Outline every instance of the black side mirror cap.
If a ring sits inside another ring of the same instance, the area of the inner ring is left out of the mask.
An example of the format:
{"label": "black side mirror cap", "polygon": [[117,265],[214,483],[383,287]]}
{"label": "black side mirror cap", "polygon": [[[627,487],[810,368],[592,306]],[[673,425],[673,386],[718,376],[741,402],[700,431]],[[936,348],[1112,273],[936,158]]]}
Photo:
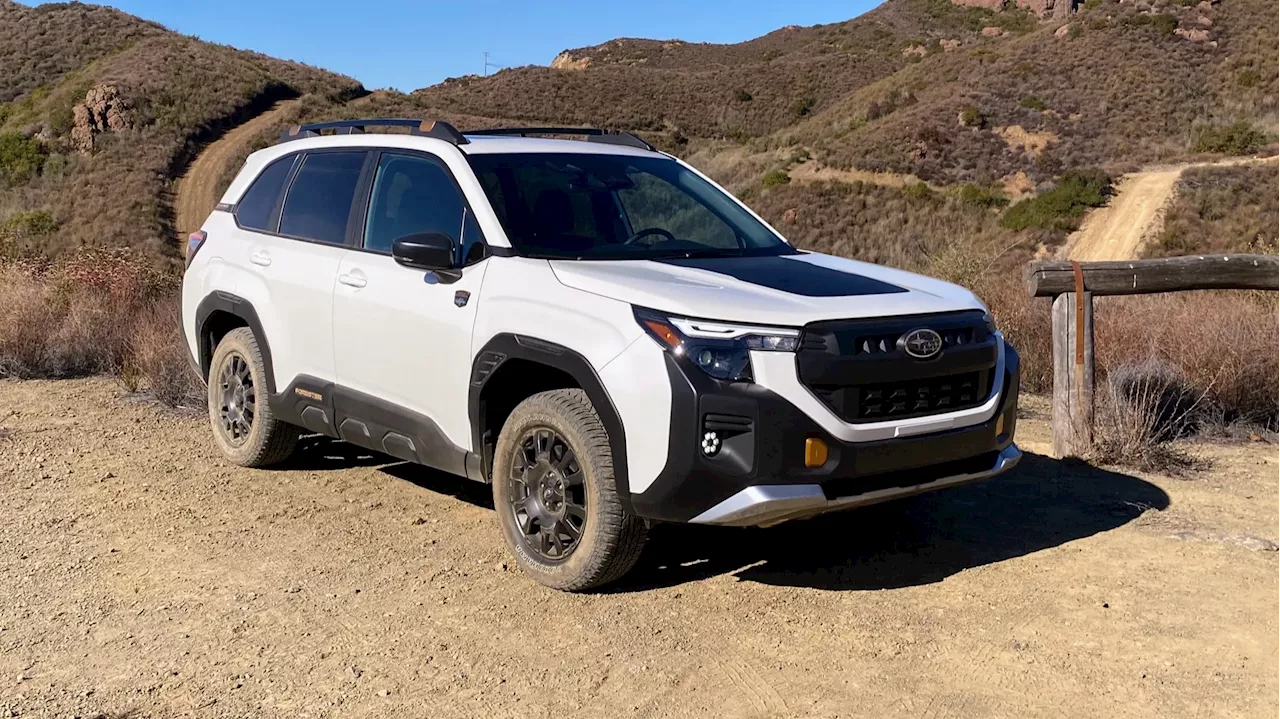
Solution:
{"label": "black side mirror cap", "polygon": [[392,244],[392,257],[399,264],[409,268],[432,271],[449,271],[454,269],[454,254],[455,240],[446,234],[438,232],[428,232],[408,235],[397,239]]}

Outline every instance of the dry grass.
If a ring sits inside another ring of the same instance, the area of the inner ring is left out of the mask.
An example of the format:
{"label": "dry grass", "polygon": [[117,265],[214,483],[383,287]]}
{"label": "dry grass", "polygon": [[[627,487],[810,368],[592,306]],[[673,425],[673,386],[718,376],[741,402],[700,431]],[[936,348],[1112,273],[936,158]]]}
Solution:
{"label": "dry grass", "polygon": [[86,250],[57,263],[40,265],[27,262],[0,262],[0,377],[29,378],[61,378],[101,374],[117,375],[129,390],[149,389],[160,401],[172,406],[197,405],[201,396],[198,380],[188,368],[177,318],[176,276],[156,271],[148,260],[137,252]]}

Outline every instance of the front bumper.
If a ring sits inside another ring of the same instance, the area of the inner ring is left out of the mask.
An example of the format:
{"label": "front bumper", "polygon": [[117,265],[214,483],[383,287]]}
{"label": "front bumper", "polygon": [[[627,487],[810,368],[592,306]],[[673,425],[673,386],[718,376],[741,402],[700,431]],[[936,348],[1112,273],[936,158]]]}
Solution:
{"label": "front bumper", "polygon": [[[983,422],[943,431],[881,440],[850,442],[838,439],[786,399],[760,385],[714,381],[679,357],[664,356],[672,389],[672,412],[667,462],[661,474],[644,492],[630,495],[635,513],[652,520],[746,526],[766,526],[788,520],[866,505],[991,477],[1012,468],[1022,455],[1014,444],[1020,369],[1018,354],[1005,344],[1004,376],[995,412]],[[804,446],[808,438],[820,439],[828,448],[827,461],[819,467],[806,467]],[[722,440],[719,452],[709,458],[702,452],[701,441],[707,430],[715,430]]]}

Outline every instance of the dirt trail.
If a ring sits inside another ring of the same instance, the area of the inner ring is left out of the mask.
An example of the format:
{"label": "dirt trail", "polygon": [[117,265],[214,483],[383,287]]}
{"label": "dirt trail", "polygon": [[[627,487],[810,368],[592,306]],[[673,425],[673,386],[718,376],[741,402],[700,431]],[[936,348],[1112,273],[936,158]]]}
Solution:
{"label": "dirt trail", "polygon": [[217,184],[228,164],[243,151],[256,135],[298,104],[299,99],[279,102],[267,111],[232,129],[203,150],[176,184],[174,206],[177,235],[184,241],[188,234],[198,230],[219,200]]}
{"label": "dirt trail", "polygon": [[1235,158],[1211,163],[1192,163],[1170,166],[1155,167],[1123,176],[1115,185],[1116,192],[1109,204],[1089,213],[1079,229],[1069,237],[1063,253],[1070,259],[1081,261],[1123,260],[1137,258],[1145,240],[1159,230],[1163,217],[1163,210],[1173,196],[1176,184],[1184,170],[1197,167],[1223,167],[1266,162],[1274,162],[1276,158]]}
{"label": "dirt trail", "polygon": [[284,469],[253,472],[224,464],[212,445],[206,419],[175,417],[123,396],[110,380],[0,383],[0,717],[424,717],[721,717],[744,719],[867,717],[1273,717],[1277,715],[1277,456],[1271,444],[1195,446],[1213,468],[1183,480],[1048,460],[1044,401],[1029,397],[1019,422],[1020,442],[1030,453],[1015,472],[992,481],[840,515],[760,531],[658,526],[632,578],[600,595],[568,595],[544,589],[510,567],[484,487],[326,441],[310,440]]}

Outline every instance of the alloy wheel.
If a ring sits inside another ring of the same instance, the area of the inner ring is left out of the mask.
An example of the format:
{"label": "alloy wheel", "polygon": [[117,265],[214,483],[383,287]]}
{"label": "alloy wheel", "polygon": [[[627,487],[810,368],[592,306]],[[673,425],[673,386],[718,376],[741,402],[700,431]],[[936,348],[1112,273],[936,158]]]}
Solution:
{"label": "alloy wheel", "polygon": [[581,541],[587,519],[586,492],[583,469],[566,439],[553,429],[542,427],[527,431],[516,446],[509,484],[509,505],[524,546],[544,560],[555,562],[566,560]]}
{"label": "alloy wheel", "polygon": [[250,367],[245,358],[238,354],[234,353],[229,355],[223,365],[219,380],[221,402],[219,409],[221,428],[226,439],[233,445],[242,445],[247,439],[252,430],[256,407],[256,394]]}

